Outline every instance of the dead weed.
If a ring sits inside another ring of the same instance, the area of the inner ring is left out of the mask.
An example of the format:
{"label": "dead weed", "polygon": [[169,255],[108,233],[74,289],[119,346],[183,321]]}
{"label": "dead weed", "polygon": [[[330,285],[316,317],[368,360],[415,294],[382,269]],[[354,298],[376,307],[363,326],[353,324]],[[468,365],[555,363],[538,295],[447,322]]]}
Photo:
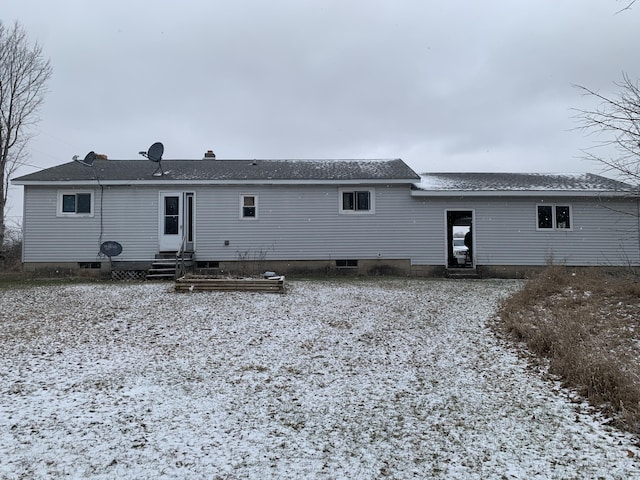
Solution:
{"label": "dead weed", "polygon": [[528,281],[524,287],[504,302],[499,311],[496,327],[511,338],[523,342],[539,359],[547,359],[550,372],[560,377],[567,386],[575,389],[587,398],[591,404],[610,415],[618,426],[640,435],[640,367],[638,360],[640,353],[640,279],[632,274],[613,274],[594,269],[572,269],[554,265]]}

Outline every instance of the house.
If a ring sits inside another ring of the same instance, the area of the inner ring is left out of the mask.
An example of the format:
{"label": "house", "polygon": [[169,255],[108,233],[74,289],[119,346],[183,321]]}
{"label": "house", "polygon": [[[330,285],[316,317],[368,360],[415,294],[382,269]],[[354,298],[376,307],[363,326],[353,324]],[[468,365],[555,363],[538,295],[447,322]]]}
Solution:
{"label": "house", "polygon": [[637,191],[627,184],[592,174],[453,173],[430,173],[421,175],[421,181],[412,186],[411,197],[423,202],[432,222],[443,225],[443,229],[430,235],[427,243],[433,247],[426,258],[413,259],[416,264],[429,264],[440,255],[446,244],[447,268],[456,267],[451,249],[453,230],[459,225],[469,225],[471,232],[473,265],[482,270],[485,275],[498,276],[522,276],[532,269],[552,263],[576,266],[628,267],[640,265],[640,241],[639,237],[640,205]]}
{"label": "house", "polygon": [[[638,196],[630,195],[630,186],[596,175],[488,174],[417,174],[401,160],[219,160],[207,154],[203,160],[163,160],[161,166],[145,160],[113,160],[97,157],[91,166],[74,161],[14,179],[12,184],[24,186],[23,261],[26,270],[86,268],[97,272],[146,272],[159,257],[186,258],[200,268],[227,272],[240,269],[298,273],[331,273],[347,271],[369,274],[432,275],[463,268],[488,275],[517,276],[551,261],[578,266],[624,266],[640,264]],[[461,265],[453,255],[453,236],[469,230],[473,245],[467,262]]]}

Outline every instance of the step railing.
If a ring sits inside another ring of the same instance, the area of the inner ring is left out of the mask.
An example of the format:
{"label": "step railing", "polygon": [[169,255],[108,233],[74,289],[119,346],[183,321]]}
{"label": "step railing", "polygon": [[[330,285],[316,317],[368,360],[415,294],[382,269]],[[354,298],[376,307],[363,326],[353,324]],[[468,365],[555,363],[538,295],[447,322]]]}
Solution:
{"label": "step railing", "polygon": [[176,253],[176,266],[175,270],[174,281],[181,277],[186,273],[186,266],[184,260],[184,255],[186,247],[186,235],[183,233],[179,247],[178,251]]}

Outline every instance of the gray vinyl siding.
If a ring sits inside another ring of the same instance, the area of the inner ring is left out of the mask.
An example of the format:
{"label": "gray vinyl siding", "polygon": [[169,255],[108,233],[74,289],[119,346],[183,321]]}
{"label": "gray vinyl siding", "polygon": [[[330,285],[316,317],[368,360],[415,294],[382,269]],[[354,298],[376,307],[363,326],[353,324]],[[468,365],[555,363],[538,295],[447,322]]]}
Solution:
{"label": "gray vinyl siding", "polygon": [[[88,262],[100,260],[99,245],[106,240],[119,242],[124,248],[118,260],[150,260],[158,251],[158,200],[160,191],[186,191],[195,193],[195,246],[197,259],[218,261],[262,258],[276,260],[357,259],[379,258],[410,259],[424,246],[425,223],[416,219],[416,201],[411,198],[408,186],[381,185],[349,187],[355,190],[372,189],[374,193],[375,214],[340,214],[339,209],[339,186],[303,186],[201,186],[194,188],[106,187],[100,202],[101,188],[94,188],[94,217],[62,218],[56,216],[57,188],[25,187],[24,260],[28,262]],[[253,194],[258,196],[258,218],[254,220],[240,219],[240,194]],[[100,212],[104,212],[101,225]]]}
{"label": "gray vinyl siding", "polygon": [[[444,251],[445,233],[444,226],[446,210],[472,210],[474,214],[474,255],[478,265],[542,265],[552,262],[575,266],[613,265],[620,266],[640,264],[640,244],[638,236],[638,201],[629,199],[605,200],[584,197],[534,198],[509,197],[489,198],[469,197],[465,199],[429,199],[429,209],[434,211],[441,221],[440,239],[435,239]],[[569,205],[572,209],[572,228],[568,230],[537,230],[537,208],[538,204]],[[425,256],[414,257],[414,263],[437,264],[438,255],[431,256],[433,252],[430,248]]]}
{"label": "gray vinyl siding", "polygon": [[[288,260],[368,259],[410,259],[414,265],[446,265],[446,213],[447,209],[472,210],[474,214],[475,256],[478,265],[543,265],[550,260],[569,265],[640,265],[640,243],[638,237],[638,206],[636,200],[601,201],[595,198],[475,197],[457,198],[411,197],[409,185],[383,185],[348,187],[353,190],[374,189],[375,214],[340,214],[339,209],[339,187],[326,185],[234,186],[203,186],[181,188],[135,187],[127,186],[105,187],[102,200],[100,187],[94,185],[94,213],[92,217],[66,218],[57,216],[58,191],[65,188],[25,186],[24,247],[23,256],[25,262],[92,262],[100,260],[99,243],[109,240],[119,242],[124,248],[118,260],[151,260],[158,251],[158,201],[160,191],[182,191],[195,193],[195,247],[197,260],[219,261],[243,259]],[[536,205],[542,203],[572,206],[572,230],[540,231],[536,229]],[[240,219],[240,194],[252,194],[258,196],[258,216],[256,220]]]}
{"label": "gray vinyl siding", "polygon": [[[415,252],[415,241],[421,237],[420,226],[410,211],[413,204],[408,186],[357,186],[354,190],[374,189],[375,213],[340,214],[339,209],[339,188],[335,186],[310,186],[286,186],[214,187],[198,189],[196,195],[197,217],[196,247],[198,259],[227,260],[264,258],[273,260],[362,259],[380,258],[409,259]],[[241,219],[239,207],[241,194],[252,194],[258,197],[258,215],[256,219]],[[225,246],[226,239],[230,245]]]}
{"label": "gray vinyl siding", "polygon": [[159,196],[157,188],[143,187],[128,187],[105,187],[103,208],[104,218],[102,241],[116,241],[122,245],[123,249],[122,254],[118,256],[116,260],[140,260],[153,259],[158,252],[158,208]]}
{"label": "gray vinyl siding", "polygon": [[97,197],[95,188],[88,188],[76,189],[84,191],[91,190],[94,194],[94,217],[57,217],[58,190],[73,191],[73,188],[52,188],[25,186],[23,229],[23,260],[27,262],[93,262],[97,261],[99,249],[98,239],[100,231],[99,201]]}
{"label": "gray vinyl siding", "polygon": [[[154,188],[104,187],[104,196],[101,201],[102,190],[98,187],[82,188],[75,189],[80,191],[92,191],[94,195],[94,215],[90,217],[57,217],[58,191],[73,191],[74,189],[25,186],[25,195],[23,227],[23,261],[28,262],[93,262],[101,260],[100,243],[109,240],[119,242],[124,248],[118,260],[152,259],[158,250],[158,190]],[[100,212],[105,212],[102,220]]]}

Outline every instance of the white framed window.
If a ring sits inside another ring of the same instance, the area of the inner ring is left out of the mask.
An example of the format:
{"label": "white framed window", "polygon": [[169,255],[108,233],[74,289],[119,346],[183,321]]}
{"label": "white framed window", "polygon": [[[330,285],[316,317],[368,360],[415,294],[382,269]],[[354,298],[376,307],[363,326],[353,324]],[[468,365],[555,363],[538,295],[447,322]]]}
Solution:
{"label": "white framed window", "polygon": [[537,230],[547,231],[552,230],[572,230],[572,210],[570,205],[554,204],[539,204],[537,207]]}
{"label": "white framed window", "polygon": [[254,194],[242,194],[240,197],[240,219],[258,219],[258,196]]}
{"label": "white framed window", "polygon": [[92,217],[94,214],[94,196],[93,191],[88,190],[86,191],[58,191],[57,210],[57,216],[83,217]]}
{"label": "white framed window", "polygon": [[363,189],[357,188],[353,189],[345,188],[341,188],[339,191],[339,212],[342,214],[373,214],[375,211],[375,193],[374,189]]}

